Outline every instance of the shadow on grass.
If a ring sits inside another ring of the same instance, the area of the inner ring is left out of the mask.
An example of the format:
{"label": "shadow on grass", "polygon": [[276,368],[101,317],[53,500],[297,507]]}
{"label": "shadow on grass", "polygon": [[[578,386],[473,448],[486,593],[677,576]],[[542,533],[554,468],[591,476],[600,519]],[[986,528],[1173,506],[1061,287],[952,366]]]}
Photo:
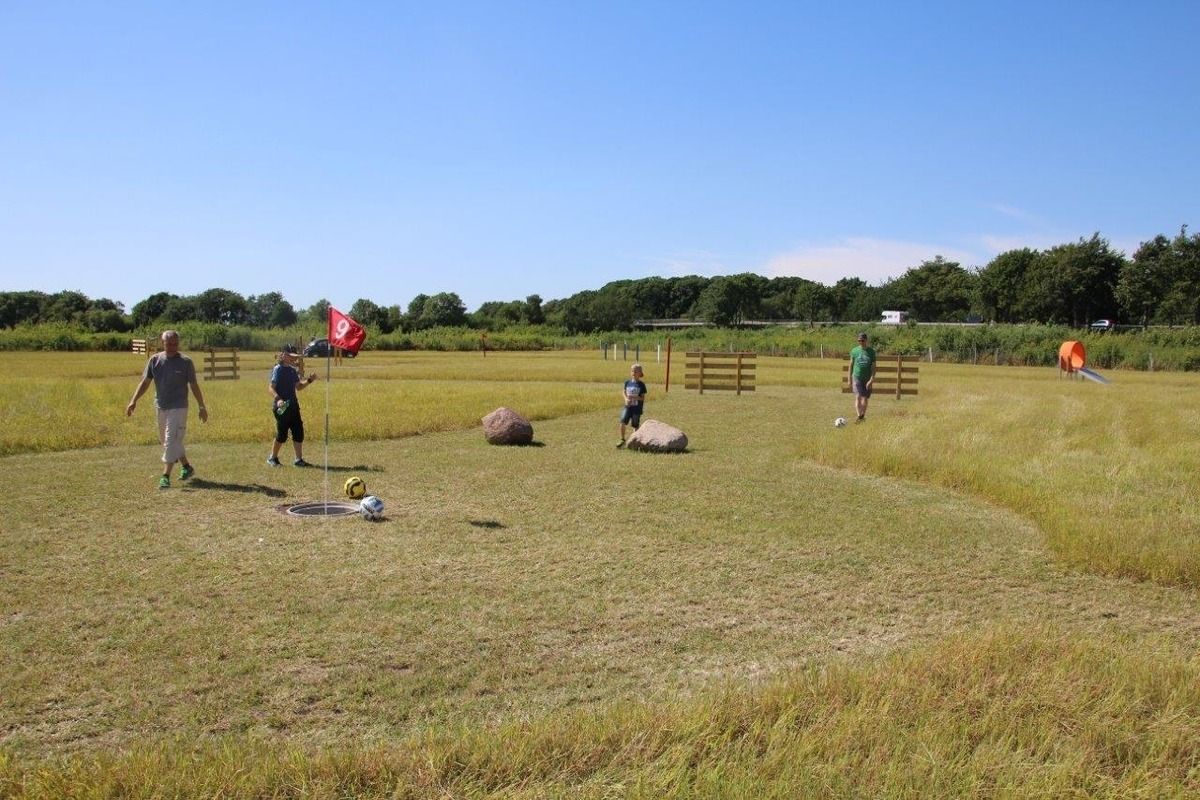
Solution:
{"label": "shadow on grass", "polygon": [[202,489],[211,489],[243,493],[260,493],[272,497],[282,497],[287,495],[284,490],[272,488],[261,484],[243,484],[216,482],[194,477],[186,486],[187,488]]}
{"label": "shadow on grass", "polygon": [[386,471],[384,467],[377,466],[357,465],[339,465],[331,464],[326,467],[323,465],[314,463],[311,468],[317,471],[325,469],[331,472],[381,472]]}
{"label": "shadow on grass", "polygon": [[499,447],[532,448],[541,448],[547,446],[542,441],[533,440],[529,442],[498,443],[491,446]]}
{"label": "shadow on grass", "polygon": [[506,527],[503,523],[495,520],[476,520],[469,520],[469,524],[478,528],[493,529],[502,529]]}

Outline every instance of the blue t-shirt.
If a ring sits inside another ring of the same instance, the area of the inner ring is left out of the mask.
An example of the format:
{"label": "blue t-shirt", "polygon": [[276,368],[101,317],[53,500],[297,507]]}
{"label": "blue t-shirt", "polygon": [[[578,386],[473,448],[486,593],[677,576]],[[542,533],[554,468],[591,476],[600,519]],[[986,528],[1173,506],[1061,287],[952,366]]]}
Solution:
{"label": "blue t-shirt", "polygon": [[274,385],[276,394],[285,401],[297,402],[297,394],[296,387],[300,380],[300,376],[295,368],[287,364],[276,364],[272,371],[270,379],[270,383]]}
{"label": "blue t-shirt", "polygon": [[624,382],[624,391],[626,398],[626,407],[633,409],[634,413],[641,414],[643,409],[644,402],[644,398],[647,392],[646,384],[643,381],[630,378]]}

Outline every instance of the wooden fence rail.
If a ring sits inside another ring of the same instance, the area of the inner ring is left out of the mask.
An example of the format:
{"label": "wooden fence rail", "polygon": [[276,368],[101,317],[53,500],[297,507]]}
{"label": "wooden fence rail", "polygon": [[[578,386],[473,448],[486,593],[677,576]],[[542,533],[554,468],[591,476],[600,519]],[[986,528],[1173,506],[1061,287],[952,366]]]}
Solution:
{"label": "wooden fence rail", "polygon": [[755,391],[756,352],[687,352],[685,363],[685,389],[697,389],[702,394],[707,390],[734,391],[738,394]]}
{"label": "wooden fence rail", "polygon": [[[903,395],[914,396],[918,394],[919,362],[920,357],[915,355],[884,355],[877,358],[875,379],[872,387],[874,395],[892,395],[898,400]],[[842,363],[842,393],[848,393],[852,391],[849,380],[850,364]]]}
{"label": "wooden fence rail", "polygon": [[148,358],[153,355],[158,351],[158,342],[153,340],[141,339],[131,339],[131,352],[135,354],[139,354]]}
{"label": "wooden fence rail", "polygon": [[205,378],[209,380],[239,380],[239,357],[237,348],[210,348],[205,353]]}

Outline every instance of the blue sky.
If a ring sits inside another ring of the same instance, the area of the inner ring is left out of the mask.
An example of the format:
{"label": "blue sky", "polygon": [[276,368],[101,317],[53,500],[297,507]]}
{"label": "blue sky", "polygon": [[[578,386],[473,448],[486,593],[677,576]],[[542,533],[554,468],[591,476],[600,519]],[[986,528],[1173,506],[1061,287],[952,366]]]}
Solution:
{"label": "blue sky", "polygon": [[1016,246],[1047,247],[1099,232],[1126,253],[1151,236],[1200,224],[1200,105],[1194,100],[1200,62],[1200,5],[1180,2],[788,2],[328,2],[72,2],[3,0],[0,20],[0,289],[76,290],[131,305],[157,291],[191,294],[218,286],[248,295],[279,291],[299,309],[323,297],[346,309],[359,297],[405,306],[417,293],[457,292],[471,310],[488,299],[559,298],[621,278],[747,272],[803,276],[829,284],[848,274],[878,283],[939,254],[973,268]]}

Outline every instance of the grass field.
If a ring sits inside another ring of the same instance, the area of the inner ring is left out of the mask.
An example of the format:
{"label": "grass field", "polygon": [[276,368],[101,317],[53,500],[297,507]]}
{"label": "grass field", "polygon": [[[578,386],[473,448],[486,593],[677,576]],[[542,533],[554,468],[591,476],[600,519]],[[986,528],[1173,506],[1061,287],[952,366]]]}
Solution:
{"label": "grass field", "polygon": [[[198,477],[161,493],[150,405],[123,417],[141,362],[123,355],[0,354],[0,482],[0,796],[584,796],[1182,796],[1200,791],[1200,534],[1194,476],[1200,463],[1200,377],[1118,372],[1111,387],[1058,380],[1052,370],[922,365],[920,398],[874,399],[867,424],[834,430],[831,419],[850,410],[834,361],[763,359],[758,393],[742,397],[682,392],[678,369],[664,397],[662,366],[647,360],[648,414],[687,431],[689,453],[663,457],[616,450],[616,398],[628,365],[589,354],[400,354],[373,354],[333,369],[329,471],[268,468],[267,354],[250,355],[242,381],[203,383],[211,422],[190,424],[189,449]],[[322,497],[356,473],[388,504],[386,521],[288,519],[279,507]],[[478,418],[504,404],[534,419],[536,447],[496,448],[483,442]],[[326,384],[303,394],[310,460],[321,460]]]}

